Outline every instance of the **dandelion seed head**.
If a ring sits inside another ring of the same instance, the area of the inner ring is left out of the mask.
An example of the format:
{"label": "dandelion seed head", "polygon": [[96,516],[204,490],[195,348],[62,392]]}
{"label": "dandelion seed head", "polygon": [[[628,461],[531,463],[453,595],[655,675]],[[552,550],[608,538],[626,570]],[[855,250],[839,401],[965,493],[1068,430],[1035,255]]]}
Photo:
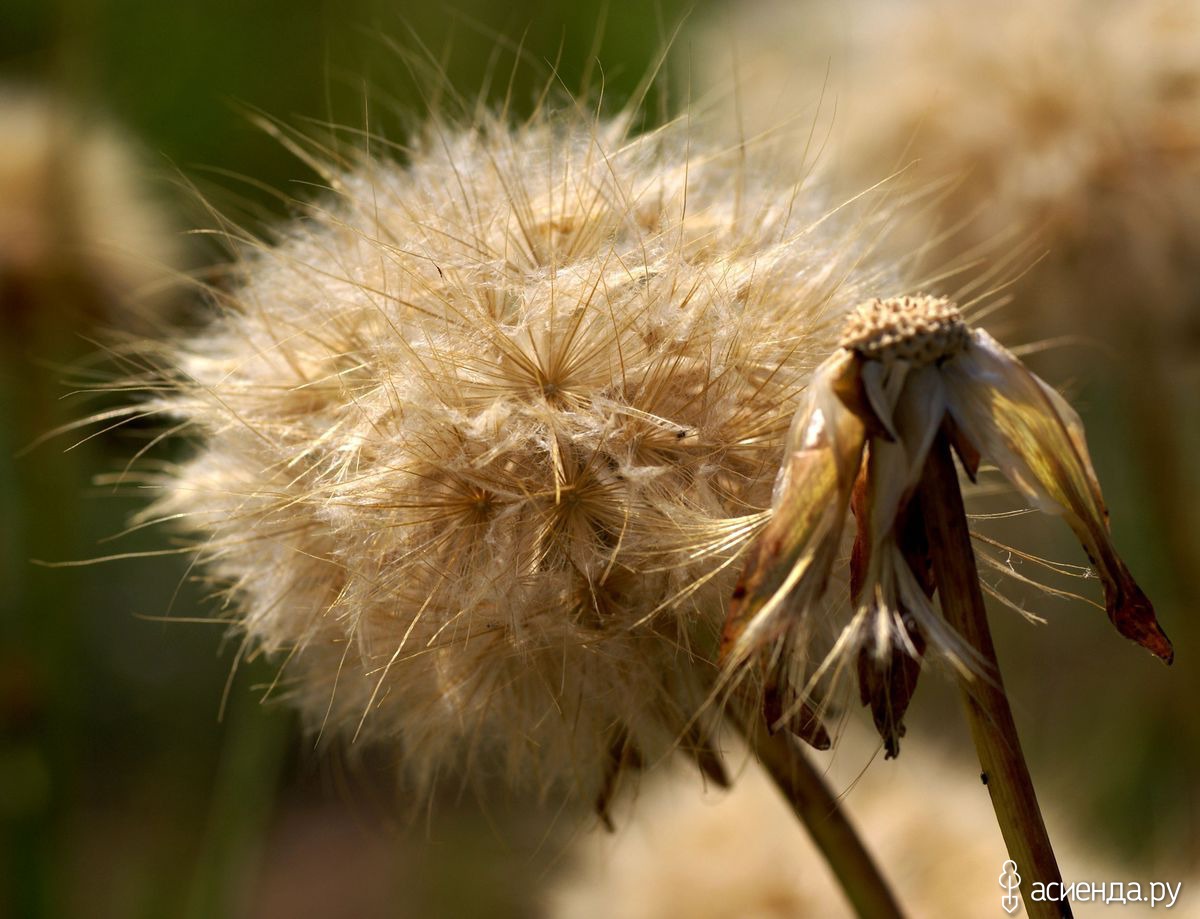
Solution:
{"label": "dandelion seed head", "polygon": [[854,309],[847,318],[839,345],[869,359],[890,363],[896,360],[904,360],[915,366],[922,366],[940,361],[959,352],[967,342],[969,331],[956,304],[945,298],[926,296],[870,299]]}
{"label": "dandelion seed head", "polygon": [[744,152],[707,146],[681,121],[635,136],[624,119],[601,122],[574,113],[539,116],[514,129],[491,119],[464,129],[435,124],[413,144],[405,166],[362,155],[327,164],[331,190],[270,244],[245,252],[234,289],[218,292],[223,314],[207,331],[171,347],[153,408],[180,421],[199,444],[193,457],[155,480],[164,491],[147,516],[178,519],[198,537],[201,567],[222,592],[246,647],[281,660],[280,687],[318,732],[398,745],[413,775],[429,783],[446,771],[499,772],[515,783],[596,791],[620,748],[653,762],[705,723],[706,680],[735,570],[733,561],[768,505],[789,422],[811,369],[835,343],[839,317],[895,272],[871,263],[861,223],[834,217],[811,180],[791,186],[774,170],[747,166]]}

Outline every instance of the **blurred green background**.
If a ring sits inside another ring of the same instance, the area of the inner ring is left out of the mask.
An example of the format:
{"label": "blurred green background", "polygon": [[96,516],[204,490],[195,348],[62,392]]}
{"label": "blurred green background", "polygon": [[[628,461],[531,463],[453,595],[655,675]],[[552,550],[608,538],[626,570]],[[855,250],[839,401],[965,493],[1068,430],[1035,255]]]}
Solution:
{"label": "blurred green background", "polygon": [[[172,555],[61,569],[32,564],[165,548],[163,533],[136,533],[109,543],[142,499],[91,484],[96,473],[120,468],[151,434],[136,424],[65,450],[78,438],[68,434],[21,454],[40,434],[111,403],[67,396],[96,347],[82,319],[66,325],[51,315],[0,334],[0,727],[1,915],[117,917],[235,916],[495,917],[532,915],[537,890],[559,859],[553,812],[453,798],[438,802],[433,818],[412,820],[386,761],[348,766],[301,738],[286,710],[258,703],[269,665],[243,665],[225,687],[237,647],[217,624],[162,623],[158,617],[202,618],[209,610],[187,580],[186,560]],[[457,91],[472,101],[489,79],[496,99],[505,92],[517,47],[525,59],[512,78],[514,104],[527,109],[553,69],[568,90],[603,80],[608,100],[628,98],[687,10],[681,2],[461,2],[454,5],[373,0],[172,3],[0,0],[0,80],[49,86],[119,124],[144,147],[162,179],[159,192],[184,228],[209,222],[177,177],[196,183],[218,208],[256,226],[285,212],[278,199],[238,175],[297,196],[315,176],[246,117],[250,108],[299,124],[304,118],[360,126],[369,96],[372,128],[395,138],[427,102],[430,80],[410,73],[407,61],[438,60]],[[1178,664],[1170,672],[1116,637],[1095,609],[1039,600],[1052,625],[1034,630],[1012,616],[996,616],[1001,657],[1040,793],[1096,846],[1131,865],[1128,877],[1173,878],[1200,855],[1200,725],[1196,716],[1195,626],[1186,622],[1196,572],[1168,566],[1163,524],[1150,510],[1154,475],[1124,452],[1129,405],[1120,360],[1089,356],[1074,383],[1122,547],[1178,645]],[[914,708],[910,742],[947,731],[966,753],[965,728],[941,714],[956,707],[952,692],[928,679]],[[1021,543],[1052,557],[1081,561],[1064,527],[1025,525]],[[677,43],[668,94],[676,104],[686,96],[689,44]],[[218,250],[194,239],[187,253],[196,270],[221,258]],[[1062,363],[1039,367],[1062,383]]]}

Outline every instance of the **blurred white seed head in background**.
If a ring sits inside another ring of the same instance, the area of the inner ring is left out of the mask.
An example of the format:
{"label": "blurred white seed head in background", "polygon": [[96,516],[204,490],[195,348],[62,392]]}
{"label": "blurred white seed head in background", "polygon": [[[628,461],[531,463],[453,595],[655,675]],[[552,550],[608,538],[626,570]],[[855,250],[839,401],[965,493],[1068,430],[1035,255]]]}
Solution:
{"label": "blurred white seed head in background", "polygon": [[[769,779],[751,763],[741,772],[731,790],[701,789],[693,770],[665,769],[647,778],[635,796],[616,807],[618,833],[591,832],[574,843],[570,859],[547,892],[543,913],[546,919],[672,919],[681,915],[694,919],[841,919],[855,915],[829,868]],[[896,761],[872,761],[874,741],[861,731],[848,731],[827,769],[843,804],[911,915],[987,919],[999,913],[1001,867],[1008,856],[987,793],[974,764],[958,760],[947,751],[915,745]],[[1103,882],[1137,879],[1139,869],[1109,863],[1081,839],[1070,839],[1054,813],[1048,815],[1067,882]],[[1123,904],[1128,915],[1154,915],[1146,903]],[[1187,909],[1187,881],[1177,908]]]}
{"label": "blurred white seed head in background", "polygon": [[1163,329],[1158,342],[1169,350],[1200,338],[1193,269],[1200,246],[1200,6],[1195,0],[1028,0],[957,3],[940,0],[856,0],[847,4],[742,2],[701,28],[700,81],[717,87],[738,79],[737,105],[729,107],[726,131],[769,136],[782,123],[811,120],[819,98],[826,159],[844,187],[856,189],[891,176],[890,185],[939,189],[902,245],[937,240],[935,260],[949,261],[993,247],[998,237],[1035,238],[1048,255],[1020,296],[1018,306],[1039,331],[1106,333],[1095,322],[1119,323],[1147,315]]}
{"label": "blurred white seed head in background", "polygon": [[162,308],[183,253],[179,236],[163,203],[156,198],[147,179],[146,159],[129,138],[109,124],[86,115],[48,91],[12,85],[0,86],[0,277],[0,312],[13,323],[5,333],[17,337],[32,318],[29,311],[55,310],[54,323],[70,329],[76,316],[117,331],[143,332]]}

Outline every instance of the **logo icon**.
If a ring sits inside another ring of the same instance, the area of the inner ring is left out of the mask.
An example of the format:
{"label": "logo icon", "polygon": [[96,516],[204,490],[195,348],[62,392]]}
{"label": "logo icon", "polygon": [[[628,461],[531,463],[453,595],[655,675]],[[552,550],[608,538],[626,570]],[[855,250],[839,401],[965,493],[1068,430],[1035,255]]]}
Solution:
{"label": "logo icon", "polygon": [[1005,892],[1001,899],[1001,905],[1009,915],[1015,914],[1021,905],[1021,901],[1018,891],[1021,880],[1015,861],[1009,859],[1002,864],[1002,871],[999,877],[999,884]]}

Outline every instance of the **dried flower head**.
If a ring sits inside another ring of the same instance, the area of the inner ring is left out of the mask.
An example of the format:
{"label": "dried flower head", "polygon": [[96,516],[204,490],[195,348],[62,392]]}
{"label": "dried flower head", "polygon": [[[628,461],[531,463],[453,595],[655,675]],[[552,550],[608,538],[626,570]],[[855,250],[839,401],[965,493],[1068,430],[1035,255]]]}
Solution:
{"label": "dried flower head", "polygon": [[271,244],[248,254],[232,292],[217,292],[224,314],[204,334],[170,347],[154,410],[175,418],[199,443],[194,457],[153,480],[164,492],[148,516],[179,521],[201,538],[196,550],[210,579],[221,586],[245,646],[282,659],[281,684],[315,729],[397,743],[417,778],[456,768],[504,769],[510,779],[602,794],[619,764],[653,760],[683,741],[704,762],[709,719],[702,714],[734,557],[768,499],[788,422],[817,358],[833,344],[831,322],[892,273],[871,268],[857,226],[834,220],[812,184],[788,185],[770,168],[690,138],[684,121],[634,137],[625,118],[600,123],[575,112],[539,116],[514,129],[490,120],[462,129],[434,123],[401,165],[369,158],[324,163],[331,191]]}
{"label": "dried flower head", "polygon": [[[773,516],[758,538],[733,596],[723,642],[723,656],[735,668],[754,652],[786,634],[803,670],[820,675],[845,660],[856,659],[860,689],[891,754],[896,753],[904,713],[915,686],[921,658],[933,651],[967,674],[972,668],[972,652],[930,604],[937,586],[916,492],[934,437],[943,431],[972,477],[985,456],[1034,507],[1064,517],[1090,557],[1104,586],[1108,616],[1119,631],[1169,663],[1174,654],[1150,604],[1119,557],[1110,539],[1107,514],[1086,446],[1081,420],[1068,403],[983,330],[969,330],[951,302],[925,296],[868,301],[850,315],[838,351],[819,368],[794,421],[775,493]],[[847,514],[852,506],[858,526],[851,562],[852,617],[824,659],[806,660]]]}
{"label": "dried flower head", "polygon": [[856,352],[865,359],[888,364],[901,360],[918,367],[939,362],[956,354],[966,346],[968,334],[958,307],[947,299],[928,297],[904,297],[883,299],[876,298],[858,306],[848,317],[839,343],[842,348]]}
{"label": "dried flower head", "polygon": [[19,329],[32,321],[29,313],[50,307],[87,316],[118,328],[139,327],[138,309],[153,310],[180,255],[161,205],[151,198],[142,179],[138,159],[129,142],[109,126],[90,123],[53,96],[26,89],[0,88],[0,225],[0,314]]}

